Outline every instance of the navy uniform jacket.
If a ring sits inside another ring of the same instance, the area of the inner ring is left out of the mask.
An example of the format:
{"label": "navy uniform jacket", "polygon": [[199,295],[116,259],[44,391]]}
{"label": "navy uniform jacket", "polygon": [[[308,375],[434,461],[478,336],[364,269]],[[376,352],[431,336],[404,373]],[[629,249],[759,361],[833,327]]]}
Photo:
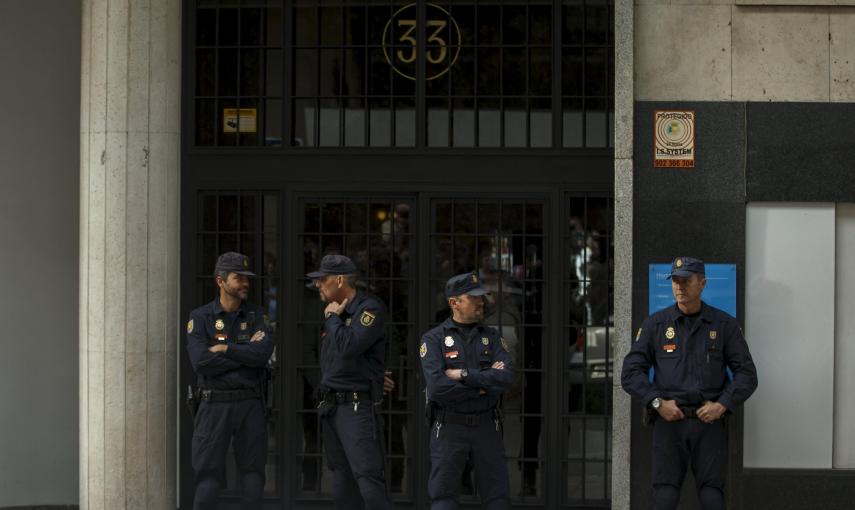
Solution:
{"label": "navy uniform jacket", "polygon": [[361,391],[371,391],[373,383],[382,385],[386,362],[386,340],[384,334],[384,307],[378,298],[358,288],[356,294],[340,315],[333,314],[325,320],[323,328],[320,362],[321,368],[321,387],[340,392]]}
{"label": "navy uniform jacket", "polygon": [[[689,330],[693,318],[687,318],[680,311],[676,304],[659,311],[647,318],[638,332],[624,361],[621,377],[622,387],[638,401],[646,406],[653,398],[674,399],[680,405],[700,405],[706,401],[715,401],[732,410],[747,400],[757,387],[756,369],[739,324],[732,316],[703,302],[702,308],[693,329]],[[654,366],[654,382],[649,381],[649,369]],[[726,373],[727,366],[732,370],[733,380],[729,379]]]}
{"label": "navy uniform jacket", "polygon": [[[197,375],[199,387],[203,389],[231,389],[250,388],[259,384],[259,368],[265,366],[274,349],[274,342],[265,324],[263,311],[261,307],[242,302],[238,310],[230,313],[223,310],[218,297],[211,302],[192,311],[187,326],[187,348],[191,364]],[[213,353],[207,351],[209,347],[219,342],[214,336],[219,333],[225,334],[228,347],[227,352]],[[250,343],[250,338],[258,331],[265,331],[265,336],[261,341]],[[223,321],[223,330],[218,330],[216,326],[218,320]]]}
{"label": "navy uniform jacket", "polygon": [[[497,329],[478,323],[470,332],[466,339],[462,330],[448,317],[443,323],[424,334],[420,351],[421,363],[426,383],[428,399],[453,412],[470,414],[484,412],[496,406],[503,391],[512,383],[514,375],[512,359]],[[455,381],[446,376],[445,370],[467,368],[468,374],[465,382]],[[492,364],[497,361],[502,361],[506,367],[502,370],[492,369]],[[481,394],[480,389],[486,390],[486,394]]]}

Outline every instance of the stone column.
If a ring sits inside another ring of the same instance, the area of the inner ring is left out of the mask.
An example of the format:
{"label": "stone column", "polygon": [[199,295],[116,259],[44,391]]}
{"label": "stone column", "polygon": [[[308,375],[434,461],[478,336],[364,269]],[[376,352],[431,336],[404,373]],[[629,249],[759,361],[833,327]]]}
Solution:
{"label": "stone column", "polygon": [[633,256],[633,150],[634,108],[634,0],[615,0],[615,165],[615,239],[614,300],[615,342],[613,350],[614,362],[612,449],[612,510],[630,510],[631,432],[631,403],[628,394],[623,391],[620,382],[620,373],[623,360],[629,350],[632,336]]}
{"label": "stone column", "polygon": [[82,0],[80,215],[80,316],[79,324],[80,386],[80,509],[174,509],[176,505],[176,359],[180,325],[177,318],[180,130],[180,55],[181,45],[180,0]]}

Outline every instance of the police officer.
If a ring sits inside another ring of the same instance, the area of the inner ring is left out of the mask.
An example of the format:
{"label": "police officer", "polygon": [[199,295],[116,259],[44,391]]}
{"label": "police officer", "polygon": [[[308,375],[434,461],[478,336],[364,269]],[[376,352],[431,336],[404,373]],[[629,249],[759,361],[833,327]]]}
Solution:
{"label": "police officer", "polygon": [[[646,319],[637,333],[629,353],[624,360],[621,378],[623,389],[648,408],[654,419],[652,477],[655,510],[677,509],[682,484],[688,465],[692,466],[700,505],[703,510],[725,509],[724,488],[727,464],[727,433],[723,417],[747,400],[757,387],[757,378],[755,366],[738,322],[728,314],[703,302],[700,297],[706,282],[704,262],[688,257],[679,257],[673,261],[669,276],[676,304],[661,310]],[[654,367],[654,379],[650,381],[649,370]],[[726,373],[728,366],[732,372],[732,380]]]}
{"label": "police officer", "polygon": [[382,398],[386,359],[386,340],[384,334],[384,307],[379,299],[356,287],[356,266],[348,257],[333,254],[324,256],[318,271],[306,274],[313,281],[322,301],[326,303],[320,354],[321,375],[318,408],[321,419],[323,439],[329,465],[333,473],[333,495],[338,509],[392,509],[386,491],[385,474],[385,462],[382,438],[382,417],[378,414]]}
{"label": "police officer", "polygon": [[487,293],[476,273],[464,273],[448,279],[444,292],[453,316],[424,334],[420,348],[421,364],[427,387],[428,404],[432,410],[430,439],[431,465],[428,490],[433,510],[458,508],[457,498],[463,473],[469,458],[473,457],[479,493],[485,509],[510,509],[508,473],[502,437],[500,412],[497,407],[502,393],[513,381],[513,367],[508,345],[495,328],[483,325],[484,311],[483,295]]}
{"label": "police officer", "polygon": [[219,294],[213,301],[192,311],[187,326],[187,348],[192,366],[197,375],[199,403],[194,420],[194,432],[192,440],[192,462],[196,484],[194,509],[216,509],[219,490],[225,482],[225,461],[229,443],[233,443],[243,501],[242,508],[260,509],[265,480],[265,470],[267,447],[267,431],[261,385],[266,365],[274,349],[274,343],[266,328],[262,308],[246,302],[250,286],[249,278],[256,275],[249,270],[249,259],[244,255],[228,251],[218,258],[215,268],[215,278]]}

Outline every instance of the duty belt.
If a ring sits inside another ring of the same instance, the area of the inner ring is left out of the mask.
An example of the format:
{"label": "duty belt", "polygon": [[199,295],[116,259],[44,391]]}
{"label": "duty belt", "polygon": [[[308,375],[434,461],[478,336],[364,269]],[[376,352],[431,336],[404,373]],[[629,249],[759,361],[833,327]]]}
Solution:
{"label": "duty belt", "polygon": [[358,391],[338,392],[331,390],[324,390],[322,389],[318,391],[318,397],[319,403],[337,404],[365,402],[370,403],[372,402],[370,391]]}
{"label": "duty belt", "polygon": [[232,390],[210,389],[204,389],[200,390],[200,395],[201,399],[211,402],[237,401],[257,398],[261,398],[261,391],[259,387],[251,387],[253,388],[236,389]]}
{"label": "duty belt", "polygon": [[497,419],[495,409],[491,409],[484,412],[476,414],[470,414],[456,413],[444,410],[440,411],[440,415],[443,422],[447,424],[451,424],[462,425],[470,427],[476,427],[483,422],[494,421]]}
{"label": "duty belt", "polygon": [[698,406],[678,406],[685,418],[690,419],[697,419],[697,411],[702,407]]}

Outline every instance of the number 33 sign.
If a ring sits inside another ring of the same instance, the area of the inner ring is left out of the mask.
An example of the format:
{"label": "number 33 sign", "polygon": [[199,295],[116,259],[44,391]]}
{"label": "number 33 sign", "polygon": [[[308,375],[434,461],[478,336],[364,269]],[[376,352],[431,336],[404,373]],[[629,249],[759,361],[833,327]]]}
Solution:
{"label": "number 33 sign", "polygon": [[[426,6],[425,48],[426,56],[426,80],[433,80],[445,74],[456,62],[460,52],[461,35],[459,27],[448,11],[437,5],[429,3]],[[394,71],[408,79],[415,80],[418,51],[418,40],[419,30],[417,18],[417,3],[412,3],[401,8],[393,14],[384,28],[382,43],[385,58]]]}

